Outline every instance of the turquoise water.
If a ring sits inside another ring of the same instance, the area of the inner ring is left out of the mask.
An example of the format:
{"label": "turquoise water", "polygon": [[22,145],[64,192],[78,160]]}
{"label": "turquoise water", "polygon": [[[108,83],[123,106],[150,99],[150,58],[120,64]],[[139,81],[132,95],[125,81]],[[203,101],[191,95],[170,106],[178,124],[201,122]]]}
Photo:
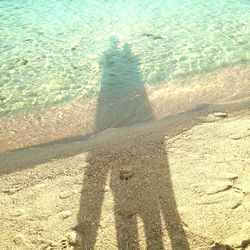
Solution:
{"label": "turquoise water", "polygon": [[[27,111],[36,110],[63,103],[75,99],[82,99],[87,97],[98,96],[103,76],[102,61],[105,54],[112,45],[112,38],[117,40],[117,49],[121,50],[125,45],[129,46],[132,54],[137,58],[139,75],[142,83],[154,84],[205,72],[239,63],[248,63],[250,58],[250,2],[246,0],[233,1],[229,0],[157,0],[153,1],[125,0],[121,1],[101,0],[49,0],[24,1],[18,0],[12,1],[0,0],[0,89],[0,115],[4,115],[19,111]],[[126,80],[127,76],[123,72],[119,76],[119,69],[115,69],[119,79]],[[120,68],[129,68],[128,61],[124,61]]]}

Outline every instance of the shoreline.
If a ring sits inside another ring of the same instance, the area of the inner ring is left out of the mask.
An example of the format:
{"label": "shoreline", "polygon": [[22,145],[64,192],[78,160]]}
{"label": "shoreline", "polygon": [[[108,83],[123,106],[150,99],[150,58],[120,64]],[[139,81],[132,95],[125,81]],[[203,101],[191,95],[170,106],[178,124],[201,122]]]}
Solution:
{"label": "shoreline", "polygon": [[[146,97],[151,105],[155,120],[159,120],[163,118],[206,106],[227,103],[248,98],[250,91],[248,75],[250,74],[250,65],[236,65],[235,67],[210,72],[201,76],[197,76],[178,81],[170,82],[166,84],[157,84],[154,86],[145,86],[146,93]],[[101,118],[96,117],[98,102],[97,98],[86,101],[69,103],[61,107],[56,107],[41,111],[32,113],[22,113],[0,119],[0,152],[5,152],[27,147],[46,143],[73,137],[85,137],[93,134],[96,120]],[[134,116],[138,121],[142,120],[142,117],[147,115],[145,108],[136,93],[127,93],[133,103],[139,100],[137,104],[137,112]],[[130,100],[125,100],[125,106],[128,106],[127,110],[122,111],[124,104],[119,104],[114,108],[129,115],[135,104],[130,104]],[[125,125],[123,121],[118,119],[117,123],[120,123],[119,127]]]}
{"label": "shoreline", "polygon": [[83,150],[91,150],[95,144],[102,140],[112,141],[114,136],[118,137],[118,138],[127,133],[134,135],[144,133],[161,133],[165,126],[170,127],[171,129],[172,136],[176,135],[182,131],[186,127],[190,127],[200,123],[200,118],[214,112],[236,113],[250,109],[250,98],[245,99],[241,102],[237,102],[214,105],[203,105],[198,107],[198,108],[164,118],[159,120],[155,120],[143,123],[135,124],[131,126],[127,126],[120,128],[109,128],[97,134],[93,134],[86,138],[81,136],[75,137],[67,138],[38,145],[33,145],[23,148],[7,152],[0,153],[0,174],[7,174],[14,171],[22,170],[23,167],[27,168],[49,161],[56,159],[60,159],[73,156],[82,151]]}

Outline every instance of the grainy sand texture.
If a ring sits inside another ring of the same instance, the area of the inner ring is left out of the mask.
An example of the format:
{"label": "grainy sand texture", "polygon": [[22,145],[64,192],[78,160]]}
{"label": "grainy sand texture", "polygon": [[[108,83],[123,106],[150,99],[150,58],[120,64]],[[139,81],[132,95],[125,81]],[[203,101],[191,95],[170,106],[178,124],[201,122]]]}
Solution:
{"label": "grainy sand texture", "polygon": [[180,250],[185,249],[195,250],[250,249],[250,113],[248,108],[239,111],[205,112],[189,112],[188,114],[139,125],[116,129],[109,129],[88,140],[30,148],[6,154],[1,156],[0,198],[1,202],[0,231],[0,241],[1,249],[132,249],[169,249]]}

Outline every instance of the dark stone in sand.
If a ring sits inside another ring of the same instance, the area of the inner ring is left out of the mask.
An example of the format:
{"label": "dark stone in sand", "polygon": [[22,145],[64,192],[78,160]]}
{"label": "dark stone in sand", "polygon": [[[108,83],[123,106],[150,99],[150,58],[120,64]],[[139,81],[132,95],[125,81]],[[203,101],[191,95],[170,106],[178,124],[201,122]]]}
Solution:
{"label": "dark stone in sand", "polygon": [[26,59],[22,61],[22,65],[27,65],[28,64],[28,60]]}

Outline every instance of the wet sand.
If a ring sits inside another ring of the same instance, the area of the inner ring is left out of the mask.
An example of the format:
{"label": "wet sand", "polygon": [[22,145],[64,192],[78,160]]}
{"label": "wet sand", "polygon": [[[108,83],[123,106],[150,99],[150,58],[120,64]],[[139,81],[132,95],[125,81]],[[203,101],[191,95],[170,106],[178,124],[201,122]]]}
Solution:
{"label": "wet sand", "polygon": [[[203,109],[211,105],[243,100],[249,98],[250,88],[249,80],[250,70],[249,64],[240,64],[235,66],[217,70],[204,74],[164,83],[154,84],[145,83],[143,89],[123,90],[119,89],[120,94],[105,99],[101,94],[98,98],[84,100],[74,101],[64,105],[42,110],[35,112],[18,113],[0,118],[0,152],[5,152],[38,144],[47,143],[63,139],[64,141],[79,140],[87,138],[95,133],[96,119],[101,120],[112,120],[113,116],[108,119],[106,114],[113,110],[120,113],[113,124],[104,122],[99,126],[99,130],[104,130],[108,126],[113,127],[117,125],[126,125],[141,122],[143,118],[148,116],[150,112],[154,114],[154,119],[158,120],[173,115],[197,108]],[[151,107],[145,110],[145,102],[146,98]],[[103,109],[101,113],[98,107],[103,107],[104,105],[109,112]]]}
{"label": "wet sand", "polygon": [[1,249],[197,249],[248,249],[250,245],[250,204],[248,199],[250,192],[250,177],[249,173],[250,159],[250,122],[249,101],[239,104],[212,105],[163,119],[121,128],[108,129],[87,140],[61,143],[29,148],[1,155],[0,160],[1,178],[0,176],[1,224],[0,237]]}

